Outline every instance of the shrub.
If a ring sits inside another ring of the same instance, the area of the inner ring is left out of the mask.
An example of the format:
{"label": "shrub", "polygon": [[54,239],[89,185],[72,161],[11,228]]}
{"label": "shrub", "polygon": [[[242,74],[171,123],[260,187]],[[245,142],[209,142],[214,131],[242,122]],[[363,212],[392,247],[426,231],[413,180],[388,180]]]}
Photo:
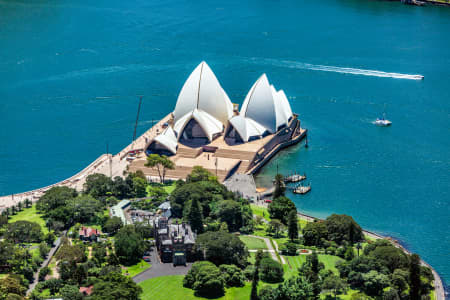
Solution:
{"label": "shrub", "polygon": [[224,264],[219,267],[227,287],[234,287],[232,286],[240,287],[244,286],[244,276],[241,269],[239,268],[235,265],[226,265]]}
{"label": "shrub", "polygon": [[283,269],[281,264],[277,262],[270,258],[265,258],[261,259],[259,271],[261,280],[265,282],[271,283],[275,283],[282,282],[283,280]]}
{"label": "shrub", "polygon": [[183,286],[192,288],[197,296],[212,297],[216,297],[220,296],[224,294],[224,280],[219,269],[215,265],[211,263],[206,261],[196,262],[192,267],[192,268],[185,277],[183,282]]}
{"label": "shrub", "polygon": [[44,267],[40,269],[38,279],[40,281],[44,281],[46,276],[50,273],[50,268],[48,267]]}
{"label": "shrub", "polygon": [[282,254],[287,255],[295,256],[298,248],[298,245],[295,243],[291,242],[287,242],[280,247],[282,252]]}

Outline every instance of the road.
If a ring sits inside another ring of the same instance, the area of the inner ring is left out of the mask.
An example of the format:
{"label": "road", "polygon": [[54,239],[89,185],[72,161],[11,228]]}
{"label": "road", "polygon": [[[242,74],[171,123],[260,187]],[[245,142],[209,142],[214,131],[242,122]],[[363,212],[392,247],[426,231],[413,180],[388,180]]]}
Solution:
{"label": "road", "polygon": [[133,277],[133,281],[137,283],[144,281],[148,279],[162,276],[173,275],[186,275],[191,268],[192,263],[188,263],[186,267],[184,266],[180,266],[174,267],[172,263],[161,263],[157,254],[156,246],[155,248],[154,246],[150,256],[152,267]]}

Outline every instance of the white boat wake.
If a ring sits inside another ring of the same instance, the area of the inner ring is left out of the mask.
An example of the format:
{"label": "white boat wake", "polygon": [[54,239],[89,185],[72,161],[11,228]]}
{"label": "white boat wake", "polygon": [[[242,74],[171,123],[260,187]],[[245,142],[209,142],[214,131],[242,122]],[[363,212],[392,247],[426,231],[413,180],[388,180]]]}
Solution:
{"label": "white boat wake", "polygon": [[259,63],[264,62],[262,63],[270,64],[275,66],[291,68],[298,69],[305,69],[310,70],[341,73],[359,75],[381,77],[415,80],[420,80],[424,79],[424,75],[414,74],[406,74],[365,69],[351,68],[332,66],[322,65],[318,65],[293,61],[284,60],[268,59],[262,59],[254,58],[250,60],[252,60]]}

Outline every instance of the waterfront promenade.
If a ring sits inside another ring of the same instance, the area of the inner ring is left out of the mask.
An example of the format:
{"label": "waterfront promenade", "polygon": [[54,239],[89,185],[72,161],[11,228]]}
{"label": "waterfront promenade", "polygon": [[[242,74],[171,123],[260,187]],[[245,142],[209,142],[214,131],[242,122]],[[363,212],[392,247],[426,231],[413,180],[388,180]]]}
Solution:
{"label": "waterfront promenade", "polygon": [[126,171],[130,163],[126,158],[127,154],[130,150],[143,149],[147,143],[163,130],[162,125],[168,121],[170,117],[170,113],[162,119],[139,137],[133,142],[127,146],[118,153],[114,155],[110,154],[102,154],[90,164],[78,173],[69,178],[51,185],[33,190],[25,192],[0,197],[0,212],[7,208],[18,204],[26,199],[28,199],[34,203],[47,191],[51,188],[57,186],[65,186],[73,188],[79,191],[82,190],[87,176],[96,173],[100,173],[114,178],[116,176],[123,176],[124,171]]}

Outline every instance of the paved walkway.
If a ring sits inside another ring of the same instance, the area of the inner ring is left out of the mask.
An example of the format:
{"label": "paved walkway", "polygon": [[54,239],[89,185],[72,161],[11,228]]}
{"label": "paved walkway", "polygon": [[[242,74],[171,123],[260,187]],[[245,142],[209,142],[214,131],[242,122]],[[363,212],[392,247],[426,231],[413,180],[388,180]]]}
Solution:
{"label": "paved walkway", "polygon": [[133,281],[137,283],[144,281],[148,279],[162,276],[173,275],[186,275],[191,268],[192,263],[187,263],[187,266],[178,266],[174,267],[172,263],[161,263],[161,262],[157,253],[156,247],[153,247],[153,251],[152,249],[150,257],[152,267],[140,273],[133,277]]}
{"label": "paved walkway", "polygon": [[[271,255],[273,260],[278,261],[279,261],[277,256],[276,253],[278,250],[277,243],[274,240],[274,243],[277,248],[277,249],[274,249],[270,241],[270,239],[263,237],[252,235],[247,235],[250,237],[261,239],[266,243],[268,250],[264,251],[265,252],[269,252]],[[286,263],[283,257],[281,256],[280,255],[281,261],[282,259],[281,263],[286,264]]]}
{"label": "paved walkway", "polygon": [[[38,282],[39,275],[39,271],[44,267],[47,267],[51,260],[54,254],[55,254],[59,247],[61,242],[61,237],[58,237],[54,244],[54,246],[49,252],[46,259],[45,259],[41,265],[41,266],[36,272],[33,277],[34,279],[33,283],[30,284],[28,289],[27,291],[27,295],[32,292]],[[63,234],[64,236],[66,232],[63,232]]]}

